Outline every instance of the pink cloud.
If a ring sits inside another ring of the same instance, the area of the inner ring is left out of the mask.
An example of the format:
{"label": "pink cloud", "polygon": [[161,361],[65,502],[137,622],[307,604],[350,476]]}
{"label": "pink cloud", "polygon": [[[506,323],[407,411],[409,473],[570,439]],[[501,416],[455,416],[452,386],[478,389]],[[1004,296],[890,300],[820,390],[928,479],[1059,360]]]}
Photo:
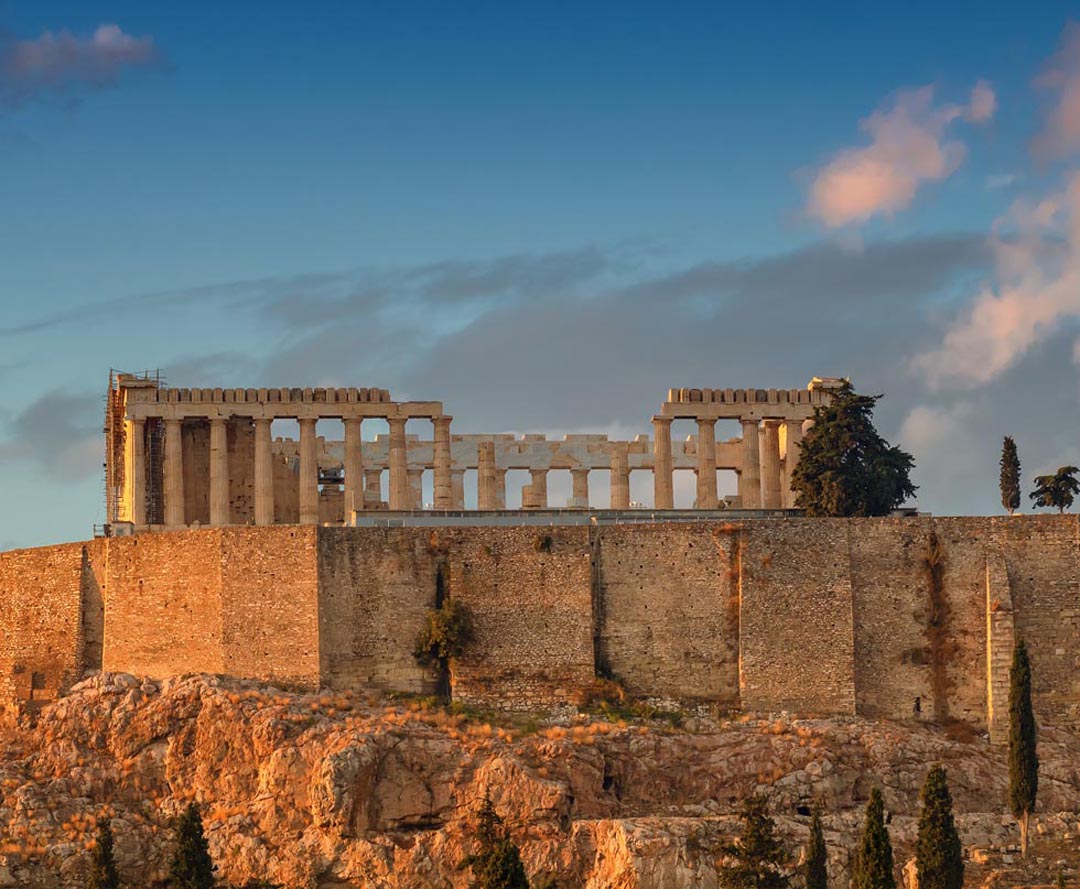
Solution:
{"label": "pink cloud", "polygon": [[1053,332],[1067,319],[1080,317],[1080,172],[1072,174],[1062,192],[1036,203],[1019,202],[998,225],[993,240],[997,263],[996,283],[985,286],[962,315],[946,330],[940,347],[915,357],[913,367],[934,388],[972,388],[992,381]]}
{"label": "pink cloud", "polygon": [[51,96],[72,100],[88,90],[107,88],[117,83],[125,69],[150,66],[160,61],[152,37],[133,37],[114,24],[101,24],[90,36],[80,37],[66,30],[47,32],[32,40],[0,42],[0,103],[15,107],[35,98]]}
{"label": "pink cloud", "polygon": [[1057,101],[1043,129],[1033,141],[1033,150],[1036,155],[1045,159],[1059,158],[1080,150],[1080,25],[1072,23],[1066,27],[1061,50],[1049,60],[1042,75],[1036,81],[1037,86],[1057,91]]}
{"label": "pink cloud", "polygon": [[934,87],[899,92],[891,109],[877,111],[861,122],[860,128],[870,136],[870,145],[842,150],[817,173],[812,185],[807,211],[831,228],[864,221],[878,214],[890,215],[909,206],[922,184],[947,178],[961,165],[966,153],[963,143],[945,138],[949,125],[960,118],[973,122],[987,121],[996,110],[996,96],[988,83],[981,81],[974,86],[969,105],[934,105]]}

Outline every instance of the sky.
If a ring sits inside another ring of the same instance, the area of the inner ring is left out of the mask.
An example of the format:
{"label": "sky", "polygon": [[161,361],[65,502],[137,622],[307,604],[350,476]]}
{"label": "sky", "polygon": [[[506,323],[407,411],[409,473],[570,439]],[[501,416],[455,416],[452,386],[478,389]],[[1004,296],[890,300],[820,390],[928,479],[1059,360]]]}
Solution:
{"label": "sky", "polygon": [[[228,3],[46,2],[0,4],[0,550],[84,538],[104,519],[101,422],[108,371],[159,368],[173,386],[379,386],[398,399],[443,400],[457,432],[646,433],[669,387],[801,387],[814,375],[851,377],[858,391],[884,395],[875,414],[882,435],[915,455],[919,509],[939,514],[1000,513],[997,476],[1002,435],[1016,437],[1025,480],[1080,460],[1080,16],[1069,3],[991,4],[908,3],[894,13],[867,12],[867,4],[771,4],[755,10],[717,3]],[[634,497],[649,502],[648,479],[633,478]]]}

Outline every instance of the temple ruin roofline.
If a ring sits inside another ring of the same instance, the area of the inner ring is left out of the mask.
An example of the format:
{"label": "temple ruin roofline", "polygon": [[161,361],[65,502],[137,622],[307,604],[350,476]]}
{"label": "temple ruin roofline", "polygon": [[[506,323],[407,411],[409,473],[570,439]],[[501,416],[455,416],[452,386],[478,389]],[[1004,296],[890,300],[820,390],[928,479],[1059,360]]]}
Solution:
{"label": "temple ruin roofline", "polygon": [[[815,376],[805,389],[672,389],[651,420],[654,434],[620,442],[601,434],[574,434],[557,441],[540,434],[455,434],[440,401],[394,401],[388,390],[377,388],[175,388],[162,385],[157,376],[111,375],[106,420],[106,511],[108,523],[144,529],[241,524],[350,524],[364,510],[408,511],[423,508],[424,472],[432,472],[433,510],[463,509],[466,499],[464,473],[475,470],[476,504],[480,511],[506,509],[506,472],[527,470],[532,478],[521,490],[521,509],[548,509],[548,472],[569,470],[574,484],[570,508],[586,509],[591,503],[589,472],[607,471],[610,508],[674,509],[673,473],[690,469],[697,478],[693,509],[791,509],[795,502],[789,483],[798,460],[798,444],[816,407],[826,403],[843,379]],[[653,473],[653,503],[630,503],[630,474],[643,471]],[[719,498],[716,472],[733,470],[739,483],[737,498]],[[271,439],[273,420],[295,420],[300,427],[299,439]],[[318,435],[318,420],[343,421],[345,438],[335,442]],[[741,423],[742,437],[717,442],[715,423],[725,419]],[[363,440],[362,425],[371,418],[389,423],[390,433]],[[677,441],[672,438],[672,420],[696,422],[697,432]],[[409,420],[431,422],[432,437],[407,434]]]}

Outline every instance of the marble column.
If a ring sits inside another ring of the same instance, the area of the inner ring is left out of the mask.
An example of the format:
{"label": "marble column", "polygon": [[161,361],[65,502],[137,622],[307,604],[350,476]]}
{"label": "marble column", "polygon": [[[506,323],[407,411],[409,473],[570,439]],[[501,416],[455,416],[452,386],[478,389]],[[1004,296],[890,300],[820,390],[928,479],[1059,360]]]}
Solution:
{"label": "marble column", "polygon": [[254,509],[256,526],[274,525],[274,487],[271,433],[271,418],[255,419]]}
{"label": "marble column", "polygon": [[382,475],[382,470],[377,468],[366,469],[365,472],[364,509],[379,509],[382,503],[381,481]]}
{"label": "marble column", "polygon": [[628,451],[625,443],[615,443],[612,448],[610,458],[611,463],[610,482],[610,508],[624,510],[629,508],[629,476]]}
{"label": "marble column", "polygon": [[742,470],[739,476],[739,494],[743,509],[761,509],[761,488],[759,426],[757,419],[745,420],[741,421],[742,429]]}
{"label": "marble column", "polygon": [[529,471],[531,475],[530,492],[530,504],[531,508],[544,509],[548,507],[547,488],[547,483],[548,469],[534,469]]}
{"label": "marble column", "polygon": [[163,483],[165,503],[164,508],[165,525],[169,527],[181,527],[185,525],[185,500],[183,459],[182,428],[180,419],[166,419],[164,423],[165,427],[165,448],[163,472],[164,476]]}
{"label": "marble column", "polygon": [[654,432],[654,505],[656,509],[673,509],[673,471],[671,430],[672,418],[653,416]]}
{"label": "marble column", "polygon": [[364,476],[362,449],[362,418],[345,418],[344,426],[344,519],[347,524],[352,522],[352,512],[364,510],[363,480]]}
{"label": "marble column", "polygon": [[783,461],[783,502],[784,508],[795,508],[795,495],[791,488],[791,482],[792,476],[801,456],[801,444],[803,433],[802,420],[790,420],[784,422]]}
{"label": "marble column", "polygon": [[131,500],[131,508],[129,514],[130,521],[137,527],[143,527],[147,524],[146,495],[145,427],[145,419],[136,419],[129,422],[128,433],[131,437],[131,461],[129,485]]}
{"label": "marble column", "polygon": [[451,469],[451,485],[452,503],[451,508],[459,510],[464,509],[464,470],[456,469]]}
{"label": "marble column", "polygon": [[483,510],[492,510],[497,509],[496,485],[495,442],[485,441],[477,443],[478,463],[477,485],[478,509]]}
{"label": "marble column", "polygon": [[760,438],[762,506],[766,509],[782,509],[780,452],[779,441],[780,420],[767,419],[763,421],[763,433]]}
{"label": "marble column", "polygon": [[433,419],[434,431],[433,454],[433,504],[435,509],[450,509],[452,504],[452,482],[451,475],[452,463],[450,426],[452,417],[444,416]]}
{"label": "marble column", "polygon": [[209,466],[210,486],[209,521],[212,526],[228,525],[230,520],[228,450],[227,437],[227,422],[225,418],[215,417],[210,420]]}
{"label": "marble column", "polygon": [[407,457],[407,444],[405,428],[407,420],[403,418],[390,418],[388,422],[390,427],[389,446],[389,509],[398,511],[410,509],[411,499],[409,488]]}
{"label": "marble column", "polygon": [[299,419],[300,432],[299,469],[299,520],[301,524],[319,524],[319,501],[316,426],[317,420],[313,418]]}
{"label": "marble column", "polygon": [[496,508],[502,510],[506,510],[506,475],[508,470],[496,467]]}
{"label": "marble column", "polygon": [[572,494],[571,507],[577,509],[589,509],[589,474],[590,470],[587,468],[577,468],[571,470],[572,484]]}
{"label": "marble column", "polygon": [[408,471],[409,493],[409,508],[415,510],[419,510],[423,509],[423,469],[419,468],[410,468]]}
{"label": "marble column", "polygon": [[697,451],[697,509],[718,509],[716,466],[715,419],[698,419]]}

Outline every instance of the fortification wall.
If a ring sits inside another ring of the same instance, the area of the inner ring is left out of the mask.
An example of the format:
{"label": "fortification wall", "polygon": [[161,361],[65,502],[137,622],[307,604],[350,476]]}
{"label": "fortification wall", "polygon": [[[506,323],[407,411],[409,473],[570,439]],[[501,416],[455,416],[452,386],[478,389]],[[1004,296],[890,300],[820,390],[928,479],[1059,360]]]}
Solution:
{"label": "fortification wall", "polygon": [[559,528],[491,528],[459,530],[445,538],[449,569],[449,595],[467,607],[473,616],[474,641],[454,671],[453,695],[465,701],[521,709],[550,706],[572,700],[595,676],[592,611],[592,571],[588,527],[578,526]]}
{"label": "fortification wall", "polygon": [[14,698],[3,702],[4,716],[16,716],[25,706],[54,698],[81,675],[84,649],[83,616],[83,596],[84,544],[75,543],[57,546],[0,553],[0,680]]}
{"label": "fortification wall", "polygon": [[222,673],[225,667],[222,645],[222,577],[220,528],[156,533],[109,539],[105,615],[104,669],[159,677],[190,672]]}
{"label": "fortification wall", "polygon": [[[985,727],[992,709],[999,736],[1012,639],[1022,635],[1032,652],[1036,715],[1055,724],[1080,725],[1080,523],[1071,517],[819,520],[803,519],[608,527],[387,529],[278,526],[164,532],[0,554],[0,685],[22,702],[54,696],[89,667],[157,676],[204,670],[329,687],[432,692],[435,678],[412,660],[414,640],[440,593],[460,600],[473,614],[476,638],[454,670],[455,694],[463,700],[507,706],[546,706],[572,699],[600,671],[616,674],[635,694],[708,701],[745,709],[910,718],[918,699],[921,718],[959,719]],[[935,581],[927,563],[935,551],[941,582]]]}
{"label": "fortification wall", "polygon": [[618,677],[633,693],[664,698],[699,699],[735,706],[739,699],[739,584],[741,532],[734,526],[711,523],[688,525],[633,525],[606,527],[595,531],[597,651],[598,663],[604,671]]}

